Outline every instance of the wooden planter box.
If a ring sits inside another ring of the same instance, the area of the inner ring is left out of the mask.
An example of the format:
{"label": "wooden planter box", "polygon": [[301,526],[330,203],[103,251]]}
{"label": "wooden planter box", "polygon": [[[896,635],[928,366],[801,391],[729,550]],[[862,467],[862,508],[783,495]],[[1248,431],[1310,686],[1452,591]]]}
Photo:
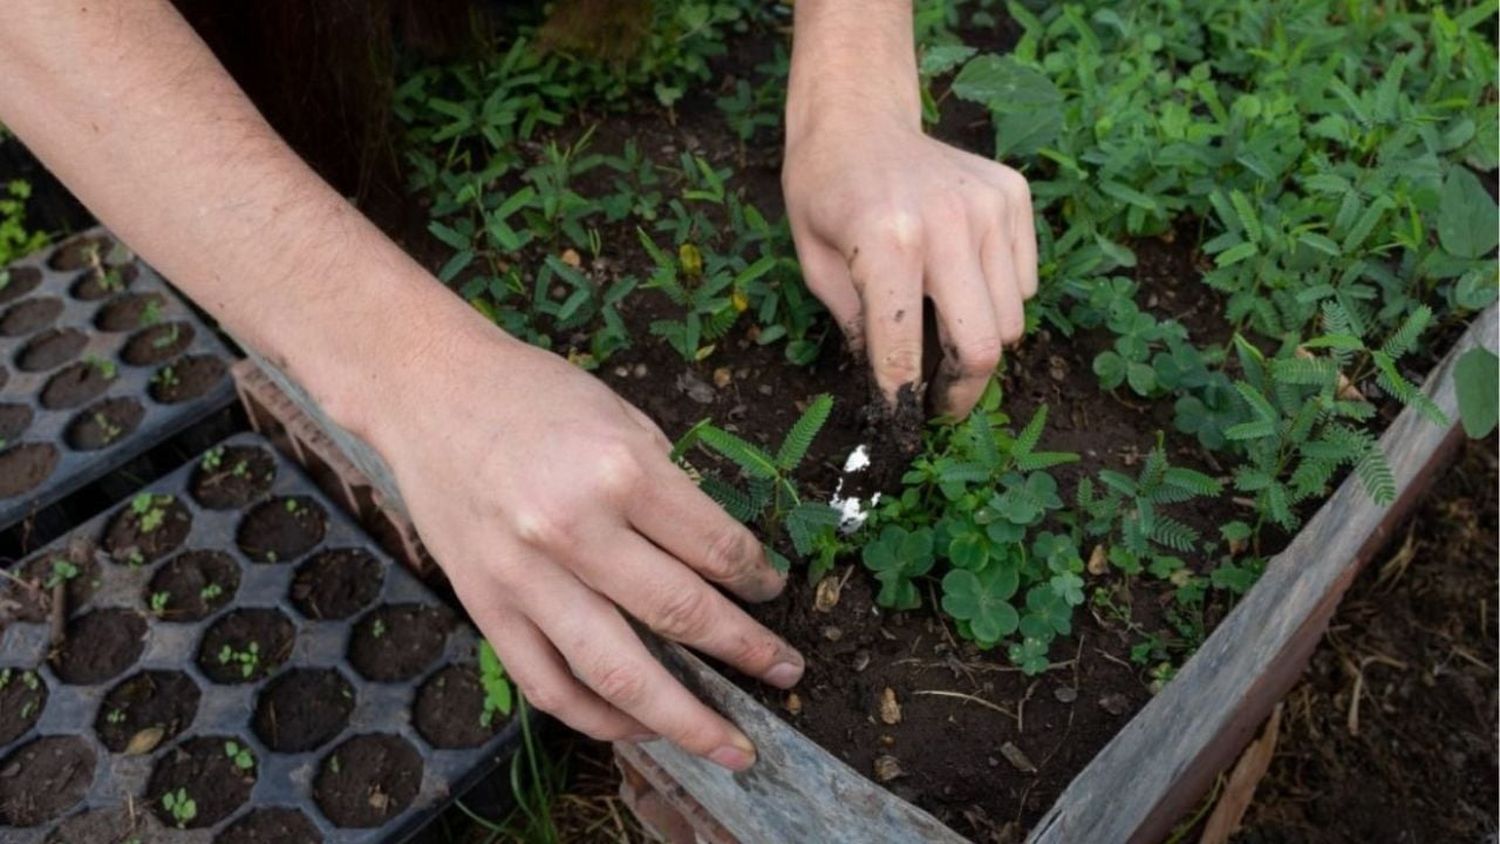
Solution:
{"label": "wooden planter box", "polygon": [[[1426,380],[1423,389],[1454,423],[1443,429],[1407,408],[1380,438],[1395,475],[1398,494],[1391,506],[1375,505],[1353,476],[1344,482],[1280,555],[1270,561],[1263,576],[1163,690],[1150,701],[1077,776],[1031,832],[1028,841],[1050,844],[1157,841],[1205,794],[1216,776],[1230,765],[1277,703],[1294,685],[1348,586],[1409,512],[1461,439],[1452,369],[1459,356],[1480,344],[1495,352],[1500,318],[1493,306],[1477,318]],[[954,842],[966,840],[930,815],[886,791],[786,725],[753,698],[676,644],[655,641],[648,643],[674,674],[737,724],[758,746],[759,762],[750,772],[735,775],[662,741],[616,748],[627,778],[621,790],[665,838],[714,842]],[[391,505],[400,501],[390,474],[371,450],[331,424],[299,388],[269,367],[268,375],[316,420]]]}

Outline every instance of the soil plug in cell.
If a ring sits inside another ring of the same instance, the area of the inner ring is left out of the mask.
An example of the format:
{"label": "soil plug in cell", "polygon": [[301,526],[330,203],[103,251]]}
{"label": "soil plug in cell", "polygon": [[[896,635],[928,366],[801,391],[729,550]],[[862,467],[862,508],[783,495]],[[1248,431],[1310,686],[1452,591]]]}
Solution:
{"label": "soil plug in cell", "polygon": [[242,816],[228,827],[216,840],[216,844],[321,844],[323,838],[315,825],[299,810],[290,808],[269,807],[256,809]]}
{"label": "soil plug in cell", "polygon": [[130,755],[149,754],[161,745],[174,739],[191,725],[197,713],[201,692],[196,683],[181,671],[143,671],[119,683],[104,697],[95,720],[95,731],[101,743],[112,752]]}
{"label": "soil plug in cell", "polygon": [[153,614],[164,621],[185,622],[201,620],[228,603],[235,595],[239,587],[241,573],[238,565],[229,554],[217,551],[193,550],[180,553],[156,570],[144,593],[143,600]]}
{"label": "soil plug in cell", "polygon": [[266,677],[287,660],[291,652],[295,636],[293,625],[285,615],[275,609],[237,609],[222,617],[212,625],[204,636],[198,657],[198,664],[203,673],[216,683],[230,684],[250,682]]}
{"label": "soil plug in cell", "polygon": [[36,739],[0,760],[0,825],[32,826],[56,819],[80,802],[93,782],[97,758],[95,752],[83,739],[70,736],[47,736]]}
{"label": "soil plug in cell", "polygon": [[15,740],[34,726],[41,716],[48,700],[48,689],[45,681],[36,670],[16,669],[0,669],[0,746]]}
{"label": "soil plug in cell", "polygon": [[4,286],[0,286],[0,306],[7,305],[31,293],[41,285],[43,278],[42,272],[34,268],[16,266],[9,269]]}
{"label": "soil plug in cell", "polygon": [[22,372],[32,373],[49,371],[73,360],[79,356],[88,343],[88,335],[75,328],[48,329],[36,335],[24,347],[16,359],[16,366]]}
{"label": "soil plug in cell", "polygon": [[270,500],[255,507],[239,526],[236,540],[241,550],[254,561],[267,563],[285,563],[294,561],[322,540],[325,532],[326,518],[321,506],[307,497],[283,497]]}
{"label": "soil plug in cell", "polygon": [[188,739],[165,753],[157,762],[152,772],[146,793],[148,805],[164,825],[185,829],[211,827],[246,803],[257,778],[257,763],[247,744],[233,736],[202,736]]}
{"label": "soil plug in cell", "polygon": [[137,399],[127,397],[102,400],[78,413],[69,423],[65,433],[65,441],[70,448],[80,451],[96,451],[106,448],[135,430],[145,415],[145,409]]}
{"label": "soil plug in cell", "polygon": [[135,496],[117,513],[104,537],[104,548],[116,562],[136,566],[151,562],[177,549],[191,530],[193,520],[185,506],[172,495],[142,493]]}
{"label": "soil plug in cell", "polygon": [[381,826],[392,816],[401,813],[416,795],[422,779],[423,767],[422,757],[410,743],[398,736],[377,734],[357,736],[343,743],[326,756],[320,768],[314,787],[315,800],[325,815],[340,827],[364,828]]}
{"label": "soil plug in cell", "polygon": [[300,566],[291,586],[290,600],[299,612],[311,619],[345,619],[364,609],[378,596],[382,585],[382,571],[379,561],[369,554],[357,548],[327,550],[314,555]]}
{"label": "soil plug in cell", "polygon": [[366,615],[356,624],[349,652],[349,661],[366,679],[384,682],[406,681],[417,677],[441,655],[447,635],[453,624],[452,614],[438,607],[411,604],[380,607]]}
{"label": "soil plug in cell", "polygon": [[252,503],[268,491],[275,478],[275,461],[262,448],[242,447],[217,447],[206,452],[200,460],[192,478],[192,496],[197,503],[212,510],[238,509]]}
{"label": "soil plug in cell", "polygon": [[121,674],[137,662],[143,652],[148,629],[146,621],[139,613],[124,608],[108,608],[91,611],[70,621],[67,625],[64,643],[52,657],[52,669],[63,682],[76,685],[93,685],[105,682]]}
{"label": "soil plug in cell", "polygon": [[84,237],[125,263],[111,264],[90,247],[86,265],[61,272],[49,264],[65,245],[0,269],[0,472],[0,527],[5,527],[102,476],[186,426],[232,402],[226,346],[162,280],[101,231]]}
{"label": "soil plug in cell", "polygon": [[[519,725],[506,708],[488,706],[491,692],[508,700],[511,690],[498,664],[480,679],[476,664],[485,664],[477,633],[383,551],[262,438],[242,434],[228,440],[12,567],[0,584],[0,607],[15,605],[0,651],[0,840],[23,842],[193,841],[358,844],[407,838],[520,742]],[[52,596],[64,594],[61,643],[54,647]],[[243,542],[268,537],[283,565],[265,565],[267,547]],[[10,763],[24,761],[26,773],[11,777]]]}
{"label": "soil plug in cell", "polygon": [[253,722],[256,735],[271,749],[285,754],[315,750],[335,738],[345,727],[355,704],[355,695],[349,682],[335,669],[292,669],[268,683],[259,697]]}

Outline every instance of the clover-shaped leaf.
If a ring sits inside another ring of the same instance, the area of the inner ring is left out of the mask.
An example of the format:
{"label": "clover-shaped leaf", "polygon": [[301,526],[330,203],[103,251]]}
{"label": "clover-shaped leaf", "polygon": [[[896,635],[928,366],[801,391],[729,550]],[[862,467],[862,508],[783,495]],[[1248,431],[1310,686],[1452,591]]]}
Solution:
{"label": "clover-shaped leaf", "polygon": [[1049,584],[1030,589],[1027,595],[1025,616],[1021,618],[1019,626],[1023,636],[1050,641],[1056,634],[1067,635],[1071,632],[1072,605]]}
{"label": "clover-shaped leaf", "polygon": [[929,527],[910,532],[896,525],[888,525],[882,531],[879,537],[865,546],[861,554],[866,567],[874,572],[882,587],[876,599],[879,605],[896,609],[914,609],[920,605],[920,596],[911,579],[927,573],[933,566],[933,534]]}
{"label": "clover-shaped leaf", "polygon": [[1035,675],[1044,672],[1050,665],[1047,655],[1048,642],[1040,639],[1028,637],[1018,644],[1012,644],[1009,649],[1009,656],[1013,664],[1017,665],[1026,675]]}
{"label": "clover-shaped leaf", "polygon": [[942,602],[943,609],[952,617],[968,622],[976,640],[983,645],[992,644],[1015,631],[1019,623],[1019,614],[1007,600],[1018,590],[1019,578],[1015,569],[1009,566],[993,566],[979,573],[961,569],[950,571],[943,579],[944,596]]}

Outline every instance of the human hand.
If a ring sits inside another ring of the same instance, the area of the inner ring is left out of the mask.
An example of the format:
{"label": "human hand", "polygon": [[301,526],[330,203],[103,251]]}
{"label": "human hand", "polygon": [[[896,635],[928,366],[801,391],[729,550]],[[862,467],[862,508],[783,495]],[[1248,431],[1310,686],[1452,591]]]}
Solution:
{"label": "human hand", "polygon": [[810,290],[826,304],[854,350],[867,352],[877,384],[892,402],[903,385],[917,386],[923,376],[923,296],[934,302],[943,357],[932,388],[935,408],[959,418],[975,406],[1005,347],[1019,341],[1024,329],[1023,302],[1037,291],[1037,251],[1031,197],[1026,181],[1017,171],[926,137],[912,121],[865,112],[850,114],[822,112],[789,129],[782,181],[797,252]]}
{"label": "human hand", "polygon": [[733,725],[694,697],[651,656],[625,618],[627,614],[667,638],[697,649],[780,688],[793,686],[803,673],[804,658],[708,584],[710,580],[749,600],[769,600],[784,586],[753,534],[724,513],[669,459],[670,443],[655,424],[597,380],[555,356],[478,325],[431,349],[422,367],[428,383],[403,385],[401,407],[389,407],[370,438],[391,466],[416,526],[460,598],[530,703],[595,738],[637,740],[660,736],[733,770],[744,770],[755,760],[753,746]]}

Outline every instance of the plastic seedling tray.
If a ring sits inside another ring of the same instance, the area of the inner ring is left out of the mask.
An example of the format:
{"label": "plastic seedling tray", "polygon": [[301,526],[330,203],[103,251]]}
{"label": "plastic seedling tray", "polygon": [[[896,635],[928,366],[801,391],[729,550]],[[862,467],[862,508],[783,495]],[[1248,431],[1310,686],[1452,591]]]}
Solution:
{"label": "plastic seedling tray", "polygon": [[239,434],[15,566],[0,587],[0,619],[11,616],[0,635],[0,840],[8,842],[115,841],[400,841],[504,759],[520,738],[519,722],[498,715],[485,723],[477,663],[478,633],[413,576],[396,564],[259,435]]}
{"label": "plastic seedling tray", "polygon": [[163,280],[102,230],[97,228],[0,270],[0,461],[0,528],[66,495],[232,401],[234,388],[227,374],[230,355],[226,347]]}

